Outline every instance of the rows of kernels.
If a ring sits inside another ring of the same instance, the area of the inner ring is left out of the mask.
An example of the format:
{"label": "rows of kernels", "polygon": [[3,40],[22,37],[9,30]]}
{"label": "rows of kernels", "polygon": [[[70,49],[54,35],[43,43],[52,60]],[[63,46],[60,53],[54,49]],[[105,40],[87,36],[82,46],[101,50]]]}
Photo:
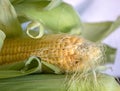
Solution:
{"label": "rows of kernels", "polygon": [[[83,67],[84,64],[83,59],[84,61],[88,60],[88,55],[86,54],[86,50],[81,50],[83,49],[78,50],[78,47],[86,41],[82,38],[74,36],[57,34],[56,35],[52,35],[44,36],[40,39],[35,40],[33,39],[19,40],[9,41],[9,42],[7,41],[5,45],[2,50],[3,50],[0,54],[0,60],[4,60],[4,62],[2,62],[3,65],[6,59],[7,64],[9,61],[9,63],[13,61],[18,61],[18,60],[22,61],[22,60],[27,58],[32,55],[34,55],[40,57],[42,60],[57,66],[61,68],[62,70],[71,71],[76,69],[78,65],[82,67],[79,68]],[[79,65],[78,63],[79,61]]]}

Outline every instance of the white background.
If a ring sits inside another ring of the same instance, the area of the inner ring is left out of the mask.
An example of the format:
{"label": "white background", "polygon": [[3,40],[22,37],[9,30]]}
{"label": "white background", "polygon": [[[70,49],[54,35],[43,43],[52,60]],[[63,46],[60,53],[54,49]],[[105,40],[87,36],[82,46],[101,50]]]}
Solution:
{"label": "white background", "polygon": [[[79,14],[82,21],[85,22],[92,22],[107,21],[112,21],[116,20],[119,15],[120,17],[120,0],[63,0],[66,2],[72,5],[76,10]],[[103,42],[110,45],[115,48],[117,48],[117,52],[115,62],[113,66],[112,64],[112,70],[108,70],[107,73],[115,76],[119,76],[120,78],[120,27],[117,29],[104,40]]]}

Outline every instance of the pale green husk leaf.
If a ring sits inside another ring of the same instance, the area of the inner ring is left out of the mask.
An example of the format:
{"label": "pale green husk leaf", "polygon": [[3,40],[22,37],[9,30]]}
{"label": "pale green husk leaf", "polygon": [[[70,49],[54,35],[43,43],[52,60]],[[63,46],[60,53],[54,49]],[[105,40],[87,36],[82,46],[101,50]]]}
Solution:
{"label": "pale green husk leaf", "polygon": [[97,74],[97,78],[96,82],[95,79],[92,75],[88,75],[86,78],[84,77],[80,79],[76,80],[71,83],[69,87],[71,87],[67,90],[70,91],[119,91],[120,87],[119,85],[115,80],[115,78],[107,75],[99,74],[98,76]]}
{"label": "pale green husk leaf", "polygon": [[105,45],[105,58],[106,58],[104,62],[104,64],[111,63],[113,64],[115,61],[116,53],[117,49],[115,48],[110,47],[112,46]]}
{"label": "pale green husk leaf", "polygon": [[109,37],[110,32],[111,33],[120,26],[120,17],[118,17],[116,21],[112,22],[104,22],[90,23],[84,23],[83,26],[82,36],[89,40],[94,41],[95,42],[104,40],[108,35]]}
{"label": "pale green husk leaf", "polygon": [[[36,20],[43,24],[48,33],[70,33],[72,31],[72,34],[80,34],[81,28],[81,22],[79,18],[79,17],[76,12],[73,8],[73,7],[67,4],[62,2],[55,7],[49,10],[43,9],[50,3],[46,1],[36,1],[32,2],[31,4],[31,2],[15,4],[15,5],[13,4],[19,17],[23,17],[25,18],[19,18],[24,20],[23,21],[25,20],[23,19],[31,20],[29,21],[34,20]],[[78,32],[73,31],[71,30],[75,30],[76,29],[80,31]],[[54,3],[55,0],[53,0]],[[58,1],[59,3],[59,0]]]}
{"label": "pale green husk leaf", "polygon": [[40,22],[36,21],[31,21],[28,25],[26,30],[28,30],[26,32],[28,36],[35,39],[40,38],[44,35],[44,30],[45,32],[44,27]]}
{"label": "pale green husk leaf", "polygon": [[21,26],[17,18],[17,15],[14,9],[14,8],[9,1],[10,0],[0,0],[0,28],[6,35],[6,37],[10,37],[13,36],[11,37],[19,36],[23,33],[22,32]]}
{"label": "pale green husk leaf", "polygon": [[[113,22],[98,22],[96,23],[84,23],[83,26],[82,36],[89,40],[96,42],[96,41],[100,41],[102,37],[103,38],[106,38],[102,36],[108,31],[111,26]],[[114,30],[113,29],[113,31],[114,31]]]}
{"label": "pale green husk leaf", "polygon": [[[119,91],[120,87],[113,77],[106,75],[101,74],[99,78],[98,79],[97,78],[98,82],[99,83],[95,84],[92,76],[90,77],[85,81],[82,79],[78,82],[79,81],[75,81],[70,85],[68,87],[68,81],[65,81],[66,77],[65,75],[61,75],[47,74],[38,75],[40,74],[33,74],[35,75],[30,75],[26,76],[13,78],[5,79],[0,79],[0,85],[1,91],[10,91],[8,90],[15,91]],[[69,80],[69,77],[68,78]]]}
{"label": "pale green husk leaf", "polygon": [[0,51],[3,45],[4,41],[4,40],[6,36],[2,30],[0,30]]}
{"label": "pale green husk leaf", "polygon": [[7,65],[0,66],[0,78],[8,78],[13,77],[26,75],[34,73],[49,73],[58,74],[62,74],[62,71],[57,67],[53,65],[40,60],[40,59],[34,56],[31,56],[31,57],[27,59],[24,61],[22,61],[10,64],[5,64]]}

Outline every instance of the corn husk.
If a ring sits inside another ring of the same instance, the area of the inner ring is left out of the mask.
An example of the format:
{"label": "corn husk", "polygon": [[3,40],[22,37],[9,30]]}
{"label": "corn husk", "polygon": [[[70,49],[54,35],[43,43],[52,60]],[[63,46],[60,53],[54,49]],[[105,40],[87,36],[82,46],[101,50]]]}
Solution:
{"label": "corn husk", "polygon": [[85,82],[82,78],[81,81],[72,83],[69,87],[68,84],[68,83],[69,82],[65,81],[66,77],[65,75],[61,75],[45,74],[40,75],[38,74],[33,74],[35,75],[30,75],[26,76],[13,78],[5,79],[0,79],[0,85],[1,91],[10,91],[8,90],[15,91],[118,91],[120,90],[120,86],[119,85],[115,80],[113,77],[106,75],[101,74],[101,75],[98,79],[98,81],[99,83],[95,85],[92,77],[89,77],[87,81]]}
{"label": "corn husk", "polygon": [[44,28],[42,24],[40,22],[36,21],[33,21],[29,23],[27,27],[26,32],[28,36],[35,39],[40,38],[44,35]]}
{"label": "corn husk", "polygon": [[47,63],[43,61],[42,61],[35,56],[31,56],[31,57],[23,61],[10,64],[8,64],[0,66],[0,79],[3,78],[8,78],[20,76],[26,75],[34,73],[47,73],[58,74],[62,74],[62,71],[57,67],[51,64]]}
{"label": "corn husk", "polygon": [[97,76],[97,80],[96,81],[94,77],[90,75],[86,78],[87,77],[83,77],[83,79],[80,79],[72,82],[69,87],[71,87],[67,90],[70,91],[119,91],[120,87],[119,85],[115,80],[115,78],[107,75],[100,74]]}
{"label": "corn husk", "polygon": [[[86,75],[90,73],[88,71],[85,75],[77,74],[76,76],[76,73],[72,75],[68,74],[63,74],[59,68],[53,65],[46,63],[43,61],[34,56],[33,56],[29,58],[20,62],[15,63],[6,65],[0,66],[0,85],[1,91],[10,91],[8,90],[15,91],[48,91],[46,90],[53,91],[119,91],[120,88],[118,84],[113,77],[107,75],[101,74],[99,73],[102,69],[98,67],[99,68],[94,71],[99,70],[97,74],[93,73],[95,72],[90,71],[91,74],[86,77]],[[83,23],[83,27],[81,24],[79,17],[71,6],[58,0],[10,0],[13,5],[12,10],[5,10],[5,13],[3,10],[3,7],[0,7],[0,11],[3,11],[7,17],[11,17],[7,20],[5,18],[5,26],[10,25],[7,30],[1,29],[6,33],[7,37],[9,35],[13,37],[14,35],[16,36],[20,34],[21,35],[22,34],[17,31],[21,30],[20,27],[18,19],[13,16],[16,16],[15,9],[19,17],[20,22],[27,21],[39,21],[48,32],[55,33],[63,33],[80,34],[87,39],[96,42],[101,41],[117,28],[120,24],[119,19],[117,21],[113,22],[92,23]],[[106,50],[105,55],[106,53],[106,59],[105,63],[114,62],[115,55],[116,51],[116,49],[110,47],[106,45],[105,45],[107,49]],[[11,7],[11,5],[8,0],[1,0],[0,4],[3,4],[1,2],[7,2]],[[9,22],[9,19],[14,21],[14,23]],[[3,38],[1,41],[0,39],[1,45],[3,44]],[[81,31],[80,32],[82,26],[83,30]],[[4,17],[1,18],[1,22],[3,18]],[[9,12],[13,12],[12,14]],[[7,32],[6,31],[9,31],[9,33]],[[15,29],[10,29],[13,28]],[[47,74],[42,74],[45,73]]]}
{"label": "corn husk", "polygon": [[6,36],[2,30],[0,30],[0,51],[4,42],[4,40]]}
{"label": "corn husk", "polygon": [[[48,4],[42,8],[44,8],[44,9],[48,10],[52,9],[56,7],[60,4],[61,4],[62,0],[10,0],[11,3],[15,5],[15,4],[24,3],[31,3],[38,2],[36,3],[42,2],[42,4],[46,3]],[[34,5],[33,3],[32,5]],[[45,3],[43,3],[43,2],[44,2]],[[41,6],[40,5],[40,7],[41,7]]]}
{"label": "corn husk", "polygon": [[82,36],[86,37],[85,38],[95,42],[104,40],[106,37],[114,31],[116,30],[114,29],[117,29],[120,25],[120,17],[118,17],[116,21],[113,22],[112,20],[112,22],[108,21],[104,22],[90,23],[84,23],[83,26]]}
{"label": "corn husk", "polygon": [[106,49],[105,47],[105,58],[106,58],[104,62],[104,64],[108,64],[109,63],[114,64],[115,56],[116,58],[116,53],[117,49],[115,48],[110,47],[112,46],[106,45],[105,44]]}
{"label": "corn husk", "polygon": [[65,33],[80,34],[81,28],[81,22],[78,15],[74,9],[73,8],[73,7],[65,3],[61,2],[61,0],[38,0],[32,1],[34,0],[28,1],[28,0],[21,3],[15,4],[14,2],[13,4],[15,8],[20,20],[23,21],[25,20],[26,22],[27,20],[30,21],[35,20],[40,22],[44,26],[48,33]]}
{"label": "corn husk", "polygon": [[11,37],[19,36],[23,33],[22,32],[21,26],[17,18],[17,15],[14,9],[14,8],[9,1],[10,0],[0,0],[0,28],[6,35],[6,37],[10,37],[13,36]]}

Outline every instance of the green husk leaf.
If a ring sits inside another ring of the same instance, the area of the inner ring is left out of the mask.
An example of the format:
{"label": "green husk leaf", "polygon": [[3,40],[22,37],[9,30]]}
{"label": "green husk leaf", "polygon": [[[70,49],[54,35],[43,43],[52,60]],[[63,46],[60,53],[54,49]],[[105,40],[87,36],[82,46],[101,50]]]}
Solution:
{"label": "green husk leaf", "polygon": [[36,21],[33,21],[29,23],[27,27],[27,32],[26,32],[28,36],[35,39],[40,38],[44,35],[44,27],[40,22]]}
{"label": "green husk leaf", "polygon": [[61,4],[62,0],[51,0],[50,4],[43,9],[50,10],[56,7]]}
{"label": "green husk leaf", "polygon": [[105,60],[104,64],[109,63],[114,63],[115,61],[116,53],[117,49],[115,48],[113,48],[108,45],[104,45],[105,47]]}
{"label": "green husk leaf", "polygon": [[43,73],[49,73],[62,74],[63,73],[59,67],[58,69],[58,67],[48,63],[44,61],[42,61],[42,69]]}
{"label": "green husk leaf", "polygon": [[84,23],[83,26],[82,36],[86,37],[85,38],[95,42],[97,41],[101,41],[105,38],[116,29],[120,26],[120,17],[118,17],[118,19],[116,21],[112,22],[105,22],[91,23]]}
{"label": "green husk leaf", "polygon": [[4,42],[4,40],[6,36],[2,30],[0,30],[0,51]]}
{"label": "green husk leaf", "polygon": [[26,6],[29,2],[29,4],[34,3],[34,4],[37,3],[35,4],[39,3],[43,3],[41,4],[45,3],[49,3],[45,6],[40,8],[47,10],[53,9],[54,8],[58,6],[62,1],[63,0],[10,0],[13,5],[20,4],[21,3],[25,5],[26,3]]}
{"label": "green husk leaf", "polygon": [[[120,87],[113,77],[106,75],[101,74],[101,76],[99,76],[97,80],[98,82],[99,83],[95,84],[92,76],[88,77],[88,79],[86,79],[86,81],[83,79],[79,79],[79,83],[78,81],[74,81],[74,83],[72,83],[72,84],[68,86],[69,82],[70,81],[64,81],[66,80],[66,75],[60,75],[48,74],[44,74],[38,75],[40,74],[33,74],[35,75],[30,75],[22,77],[11,78],[7,79],[0,79],[0,85],[1,91],[10,91],[8,90],[15,91],[119,91]],[[68,77],[67,79],[69,79],[69,75]]]}
{"label": "green husk leaf", "polygon": [[18,62],[4,65],[0,66],[0,78],[8,78],[20,76],[26,75],[34,73],[51,73],[58,74],[62,74],[62,71],[57,67],[53,65],[40,60],[40,59],[34,56],[32,56],[28,58],[28,60]]}
{"label": "green husk leaf", "polygon": [[[65,33],[70,33],[72,31],[72,33],[76,34],[80,34],[81,27],[81,23],[79,17],[76,12],[73,8],[73,7],[67,4],[62,2],[63,3],[61,3],[56,7],[49,10],[46,10],[42,8],[46,6],[46,3],[45,2],[41,2],[36,4],[37,3],[31,3],[27,2],[29,3],[21,3],[17,5],[14,6],[17,12],[18,16],[23,17],[24,17],[29,20],[36,20],[43,24],[46,29],[47,31],[48,29],[48,33],[62,33],[60,32]],[[77,32],[75,30],[76,28]],[[71,30],[74,30],[74,33],[73,31]]]}
{"label": "green husk leaf", "polygon": [[[40,75],[39,74],[35,75],[31,75],[22,77],[13,78],[9,79],[1,79],[0,82],[1,91],[8,91],[10,89],[12,91],[66,91],[66,89],[63,84],[64,80],[64,75],[56,75],[48,74],[44,74]],[[6,83],[6,87],[5,85]]]}
{"label": "green husk leaf", "polygon": [[119,85],[115,80],[115,78],[107,75],[101,74],[97,74],[97,79],[95,80],[94,76],[90,74],[91,75],[86,74],[84,75],[89,75],[87,77],[83,76],[83,78],[75,80],[70,84],[68,91],[119,91],[120,87]]}
{"label": "green husk leaf", "polygon": [[25,0],[9,0],[12,4],[16,3],[15,4],[23,2]]}
{"label": "green husk leaf", "polygon": [[29,74],[34,73],[38,71],[41,72],[41,65],[40,60],[36,57],[33,56],[31,57],[26,61],[23,61],[10,64],[0,66],[0,78],[7,78],[21,76]]}
{"label": "green husk leaf", "polygon": [[10,0],[0,0],[0,14],[1,12],[0,17],[0,28],[6,35],[6,37],[10,37],[19,36],[23,33],[22,32],[21,26],[17,18],[16,12],[15,12],[14,8],[9,1]]}
{"label": "green husk leaf", "polygon": [[99,41],[107,36],[103,36],[109,29],[111,26],[113,22],[98,22],[96,23],[83,23],[83,30],[81,34],[82,36],[89,40],[94,41],[94,42]]}

